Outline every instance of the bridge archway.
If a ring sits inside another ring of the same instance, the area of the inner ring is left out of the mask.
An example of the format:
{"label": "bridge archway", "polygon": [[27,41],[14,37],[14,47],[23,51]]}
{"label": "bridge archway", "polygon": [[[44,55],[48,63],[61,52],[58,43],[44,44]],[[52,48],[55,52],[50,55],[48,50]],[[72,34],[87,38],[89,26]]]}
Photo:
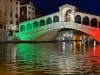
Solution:
{"label": "bridge archway", "polygon": [[25,27],[26,26],[22,25],[21,24],[20,31],[25,31]]}
{"label": "bridge archway", "polygon": [[[58,35],[56,35],[59,31],[63,29],[63,28],[56,28],[51,30],[50,30],[46,32],[35,40],[36,41],[55,41],[55,39],[56,39]],[[73,28],[65,28],[67,30],[75,30],[79,32],[80,35],[81,33],[81,36],[83,39],[85,35],[87,37],[85,37],[87,40],[90,36],[95,39],[95,38],[90,35],[89,34],[89,33],[84,32],[80,30],[77,30]],[[80,40],[79,36],[78,35],[74,35],[74,36],[70,38],[74,38],[76,40]],[[76,36],[78,37],[73,37]],[[83,32],[83,36],[82,34]],[[48,36],[48,34],[49,34],[49,35]]]}
{"label": "bridge archway", "polygon": [[62,11],[61,15],[62,15],[61,19],[63,20],[61,21],[67,22],[71,21],[72,10],[74,10],[69,6],[70,7],[67,6],[63,8],[64,9],[60,11]]}
{"label": "bridge archway", "polygon": [[72,10],[68,10],[66,11],[65,20],[66,22],[70,22],[71,20],[71,16]]}
{"label": "bridge archway", "polygon": [[39,24],[40,22],[40,26],[44,26],[45,24],[45,20],[40,20]]}
{"label": "bridge archway", "polygon": [[83,21],[82,19],[83,25],[88,25],[89,27],[89,18],[87,16],[83,17]]}
{"label": "bridge archway", "polygon": [[32,24],[28,23],[26,27],[28,31],[29,30],[32,30]]}
{"label": "bridge archway", "polygon": [[34,22],[33,23],[33,29],[38,27],[38,22],[36,21]]}
{"label": "bridge archway", "polygon": [[92,18],[91,21],[91,26],[93,27],[97,27],[97,19],[96,18]]}
{"label": "bridge archway", "polygon": [[46,19],[46,24],[51,24],[52,23],[52,19],[50,17]]}
{"label": "bridge archway", "polygon": [[84,39],[88,40],[90,37],[91,36],[81,31],[69,28],[63,28],[59,30],[56,35],[56,40],[59,40],[58,38],[60,37],[60,41],[62,37],[63,38],[65,39],[63,40],[77,40]]}
{"label": "bridge archway", "polygon": [[59,22],[59,17],[58,16],[54,16],[53,19],[53,23],[58,22]]}
{"label": "bridge archway", "polygon": [[81,16],[80,15],[76,15],[75,18],[75,23],[77,23],[81,24]]}

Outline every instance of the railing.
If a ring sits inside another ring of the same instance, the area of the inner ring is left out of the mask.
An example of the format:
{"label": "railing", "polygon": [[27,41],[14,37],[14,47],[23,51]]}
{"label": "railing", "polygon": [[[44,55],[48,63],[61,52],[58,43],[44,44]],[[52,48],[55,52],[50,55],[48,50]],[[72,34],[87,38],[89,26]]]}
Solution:
{"label": "railing", "polygon": [[81,29],[82,30],[86,30],[86,29],[91,32],[94,30],[95,31],[96,31],[100,30],[99,28],[91,27],[89,26],[76,23],[68,22],[57,22],[55,23],[49,24],[44,26],[38,27],[33,30],[21,31],[23,32],[16,33],[22,35],[23,35],[27,33],[32,33],[30,32],[34,33],[42,30],[47,29],[58,27],[59,27],[63,28],[61,27],[65,28],[63,27],[68,28],[72,28],[80,30]]}

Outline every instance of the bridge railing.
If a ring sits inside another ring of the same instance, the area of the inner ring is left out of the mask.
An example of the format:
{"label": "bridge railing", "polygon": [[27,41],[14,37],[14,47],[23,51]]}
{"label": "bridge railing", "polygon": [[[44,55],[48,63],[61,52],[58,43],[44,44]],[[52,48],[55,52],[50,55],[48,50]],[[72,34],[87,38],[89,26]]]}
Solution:
{"label": "bridge railing", "polygon": [[88,31],[92,31],[91,32],[95,29],[95,31],[99,31],[100,29],[98,28],[92,27],[85,25],[80,24],[72,22],[56,22],[54,23],[43,26],[38,27],[33,30],[29,30],[16,33],[18,35],[24,35],[22,34],[26,35],[25,34],[33,33],[43,30],[51,28],[55,28],[55,25],[57,27],[61,27],[59,26],[63,27],[61,26],[71,28],[75,27],[75,29],[78,27],[80,27],[80,29],[84,29],[84,31],[87,27]]}

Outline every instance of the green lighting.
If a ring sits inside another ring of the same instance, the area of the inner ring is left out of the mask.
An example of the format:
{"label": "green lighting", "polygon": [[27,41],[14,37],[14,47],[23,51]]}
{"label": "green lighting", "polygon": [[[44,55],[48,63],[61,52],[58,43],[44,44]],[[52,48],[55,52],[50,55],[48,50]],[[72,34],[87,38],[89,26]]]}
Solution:
{"label": "green lighting", "polygon": [[[42,52],[41,51],[38,51],[38,48],[37,47],[36,44],[18,44],[18,45],[16,45],[17,50],[16,50],[16,54],[17,56],[16,57],[17,57],[17,61],[18,63],[23,63],[23,65],[19,66],[19,68],[21,68],[21,69],[29,69],[29,68],[33,68],[34,67],[34,63],[38,63],[41,64],[41,58],[40,57],[41,57],[41,54]],[[25,65],[24,65],[25,64]]]}

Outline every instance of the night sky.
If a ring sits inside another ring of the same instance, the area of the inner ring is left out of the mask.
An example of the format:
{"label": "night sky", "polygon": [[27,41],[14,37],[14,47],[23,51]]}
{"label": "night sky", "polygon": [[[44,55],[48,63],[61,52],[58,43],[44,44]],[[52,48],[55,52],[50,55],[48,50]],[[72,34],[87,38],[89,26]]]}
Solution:
{"label": "night sky", "polygon": [[75,6],[79,9],[79,11],[88,13],[96,15],[100,15],[100,0],[30,0],[28,1],[32,1],[35,7],[40,10],[40,12],[42,16],[46,15],[59,11],[59,7],[65,4],[69,4]]}

